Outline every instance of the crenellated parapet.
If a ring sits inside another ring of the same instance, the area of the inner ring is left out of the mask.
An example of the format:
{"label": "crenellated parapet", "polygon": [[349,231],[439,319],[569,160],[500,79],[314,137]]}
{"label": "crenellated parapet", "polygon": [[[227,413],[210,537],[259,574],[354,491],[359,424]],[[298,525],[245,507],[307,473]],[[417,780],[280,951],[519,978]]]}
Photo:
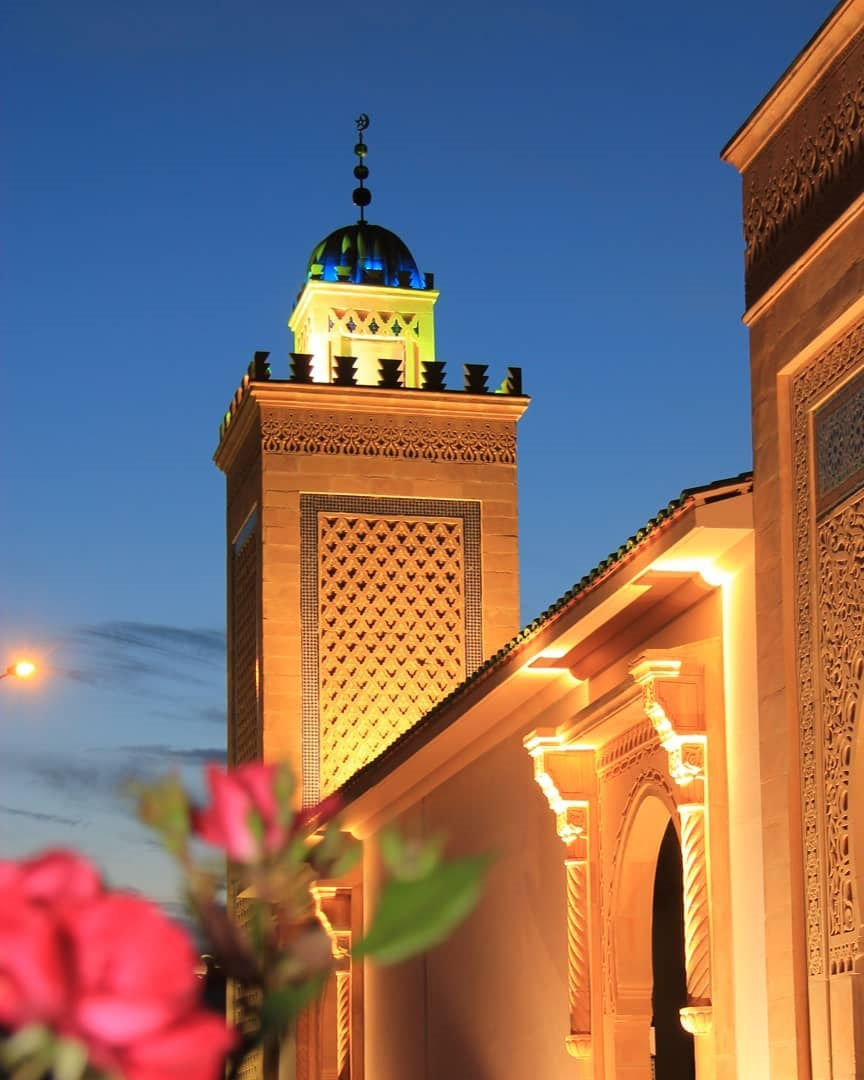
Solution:
{"label": "crenellated parapet", "polygon": [[[314,378],[314,358],[312,354],[291,352],[287,379],[274,378],[268,352],[257,350],[233,396],[219,428],[219,440],[221,444],[254,383],[327,386],[342,388],[401,390],[407,394],[426,393],[445,393],[449,395],[485,395],[509,397],[523,397],[522,376],[520,367],[507,367],[505,377],[494,391],[490,391],[488,384],[488,364],[463,364],[463,385],[460,389],[446,387],[446,363],[439,361],[423,361],[420,387],[406,386],[399,359],[383,357],[378,360],[377,382],[364,383],[360,381],[356,356],[337,356],[333,358],[329,381],[324,383]],[[362,401],[358,397],[357,406],[362,409]]]}

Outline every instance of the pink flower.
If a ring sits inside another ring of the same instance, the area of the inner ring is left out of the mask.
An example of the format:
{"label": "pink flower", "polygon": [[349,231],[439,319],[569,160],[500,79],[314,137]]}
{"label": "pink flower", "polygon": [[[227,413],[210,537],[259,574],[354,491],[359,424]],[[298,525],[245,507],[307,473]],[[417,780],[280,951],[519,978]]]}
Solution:
{"label": "pink flower", "polygon": [[221,1075],[223,1060],[236,1038],[221,1018],[200,1007],[200,986],[194,971],[196,956],[188,936],[154,904],[136,896],[104,890],[92,865],[72,854],[57,852],[21,864],[0,862],[0,1025],[13,1031],[32,1023],[42,1023],[59,1035],[83,1042],[94,1067],[130,1080],[213,1080]]}
{"label": "pink flower", "polygon": [[199,838],[224,850],[230,859],[239,863],[257,863],[265,856],[277,854],[291,836],[292,813],[290,802],[290,788],[286,782],[286,774],[284,765],[252,762],[226,772],[214,766],[208,767],[207,776],[212,801],[210,807],[193,812],[193,830]]}

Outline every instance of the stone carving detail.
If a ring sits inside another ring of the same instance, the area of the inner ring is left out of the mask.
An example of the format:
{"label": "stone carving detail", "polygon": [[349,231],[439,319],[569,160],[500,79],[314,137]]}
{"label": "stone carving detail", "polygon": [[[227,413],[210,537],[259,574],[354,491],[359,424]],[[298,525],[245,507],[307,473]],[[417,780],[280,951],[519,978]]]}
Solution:
{"label": "stone carving detail", "polygon": [[819,201],[843,173],[852,174],[851,161],[862,153],[864,145],[864,79],[861,75],[861,41],[827,72],[813,90],[806,105],[784,126],[782,135],[775,136],[761,156],[745,174],[744,227],[747,269],[764,258],[768,251],[799,217]]}
{"label": "stone carving detail", "polygon": [[350,1080],[351,1074],[350,1054],[351,1050],[351,971],[338,971],[336,975],[337,1019],[337,1080]]}
{"label": "stone carving detail", "polygon": [[[652,789],[663,794],[666,804],[672,812],[676,804],[676,795],[666,775],[654,768],[641,770],[637,773],[624,801],[624,807],[618,818],[618,823],[613,843],[613,854],[607,880],[603,871],[605,860],[601,860],[601,893],[604,897],[602,927],[602,949],[604,1012],[610,1016],[617,1011],[615,948],[615,936],[613,932],[612,921],[615,908],[614,888],[618,877],[618,866],[623,850],[623,832],[632,820],[635,806],[644,796],[645,791]],[[600,784],[598,796],[601,809],[601,822],[605,817],[603,811],[604,785]],[[605,842],[601,832],[601,847]]]}
{"label": "stone carving detail", "polygon": [[682,831],[681,842],[683,870],[685,958],[688,999],[688,1005],[701,1006],[711,1002],[709,899],[707,877],[705,828],[705,811],[702,805],[679,806]]}
{"label": "stone carving detail", "polygon": [[684,1030],[697,1037],[709,1034],[713,1024],[713,1008],[709,1005],[701,1006],[687,1006],[680,1009],[680,1016],[681,1024]]}
{"label": "stone carving detail", "polygon": [[817,514],[825,510],[859,487],[864,479],[864,376],[857,376],[814,414],[814,426],[817,500]]}
{"label": "stone carving detail", "polygon": [[[842,645],[839,627],[843,627],[843,639],[860,634],[860,620],[854,625],[843,606],[819,604],[822,613],[830,622],[825,635],[820,626],[818,642],[813,642],[813,573],[821,571],[811,566],[811,538],[816,509],[811,504],[810,467],[810,418],[814,407],[864,363],[864,321],[857,323],[822,354],[814,358],[792,381],[793,441],[793,485],[795,524],[795,561],[799,718],[805,890],[809,974],[823,976],[826,968],[826,927],[823,914],[827,906],[839,913],[846,903],[838,896],[826,904],[826,890],[832,891],[846,881],[850,887],[848,820],[838,833],[833,825],[831,845],[827,853],[823,846],[827,829],[820,791],[821,777],[827,763],[823,762],[829,730],[824,730],[817,714],[818,685],[813,658],[818,657],[821,670],[827,674],[826,687],[831,684],[831,674],[844,664],[838,650]],[[828,773],[825,778],[826,790],[832,792],[832,816],[848,795],[848,774]],[[843,712],[845,702],[830,694],[822,699],[825,714]],[[839,527],[823,521],[820,533],[830,533]],[[840,759],[833,751],[830,755],[834,769]],[[842,918],[832,919],[831,927],[842,925]],[[827,875],[823,878],[822,865],[827,866]],[[820,558],[824,541],[819,538]],[[848,556],[842,557],[848,567]]]}
{"label": "stone carving detail", "polygon": [[419,333],[419,324],[416,313],[407,312],[375,311],[352,309],[341,309],[331,308],[329,312],[330,329],[331,333],[335,330],[351,336],[367,336],[370,332],[379,338],[398,338],[408,332],[415,336]]}
{"label": "stone carving detail", "polygon": [[597,771],[605,780],[609,780],[631,768],[635,764],[656,751],[660,744],[653,723],[649,720],[631,728],[605,745],[598,755],[597,764]]}
{"label": "stone carving detail", "polygon": [[821,524],[818,537],[819,600],[821,651],[824,660],[822,674],[822,717],[824,728],[825,820],[829,900],[829,933],[833,937],[855,933],[856,928],[853,881],[849,850],[849,778],[856,716],[864,665],[864,500],[860,498]]}
{"label": "stone carving detail", "polygon": [[232,572],[232,662],[233,704],[231,723],[231,764],[240,764],[258,759],[261,755],[261,736],[258,713],[257,646],[258,549],[257,528],[253,528],[244,538],[242,544],[234,549]]}
{"label": "stone carving detail", "polygon": [[586,860],[568,860],[566,864],[567,934],[568,960],[568,987],[571,1035],[584,1035],[591,1033],[591,999],[589,955],[590,945],[588,917],[588,866]]}
{"label": "stone carving detail", "polygon": [[321,781],[324,792],[332,792],[409,728],[464,679],[466,673],[464,544],[462,519],[385,518],[368,514],[318,513],[318,560]]}
{"label": "stone carving detail", "polygon": [[[556,817],[556,831],[566,847],[565,867],[566,884],[568,997],[570,1020],[570,1029],[565,1041],[569,1055],[581,1059],[592,1056],[590,953],[591,902],[589,883],[589,802],[579,780],[566,769],[560,774],[561,760],[572,748],[551,733],[534,732],[524,741],[534,761],[534,777]],[[595,764],[593,751],[579,749],[577,761],[581,759],[584,768],[590,767],[593,774]],[[561,774],[568,784],[577,784],[574,789],[560,790]]]}
{"label": "stone carving detail", "polygon": [[516,435],[512,425],[467,421],[436,422],[433,429],[416,420],[396,423],[392,417],[367,415],[350,418],[338,413],[329,414],[295,411],[288,414],[267,409],[262,418],[262,448],[264,453],[277,454],[308,453],[339,454],[452,462],[492,463],[514,465],[516,461]]}
{"label": "stone carving detail", "polygon": [[854,971],[855,959],[860,952],[860,944],[852,938],[839,944],[832,944],[829,949],[830,965],[830,975],[846,974]]}

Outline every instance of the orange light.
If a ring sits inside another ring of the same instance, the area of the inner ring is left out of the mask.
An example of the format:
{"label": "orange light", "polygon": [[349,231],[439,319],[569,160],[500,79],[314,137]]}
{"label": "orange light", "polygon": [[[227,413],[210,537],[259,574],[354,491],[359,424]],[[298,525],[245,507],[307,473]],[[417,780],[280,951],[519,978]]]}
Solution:
{"label": "orange light", "polygon": [[12,676],[23,678],[28,678],[36,672],[36,665],[30,661],[22,659],[12,664],[4,671],[0,674],[0,678]]}

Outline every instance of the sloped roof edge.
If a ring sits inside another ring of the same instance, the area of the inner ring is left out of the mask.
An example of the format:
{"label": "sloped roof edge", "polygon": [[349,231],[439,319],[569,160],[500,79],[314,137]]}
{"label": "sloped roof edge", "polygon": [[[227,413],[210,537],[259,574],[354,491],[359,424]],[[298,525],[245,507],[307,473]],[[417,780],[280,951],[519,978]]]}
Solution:
{"label": "sloped roof edge", "polygon": [[447,725],[441,721],[453,704],[481,683],[543,630],[547,628],[622,565],[633,557],[652,538],[692,508],[751,492],[753,484],[753,472],[744,472],[734,477],[718,480],[706,485],[685,489],[636,532],[585,575],[538,616],[524,627],[504,646],[485,660],[475,671],[371,761],[360,769],[340,787],[339,793],[346,802],[350,802],[377,783],[383,776]]}

